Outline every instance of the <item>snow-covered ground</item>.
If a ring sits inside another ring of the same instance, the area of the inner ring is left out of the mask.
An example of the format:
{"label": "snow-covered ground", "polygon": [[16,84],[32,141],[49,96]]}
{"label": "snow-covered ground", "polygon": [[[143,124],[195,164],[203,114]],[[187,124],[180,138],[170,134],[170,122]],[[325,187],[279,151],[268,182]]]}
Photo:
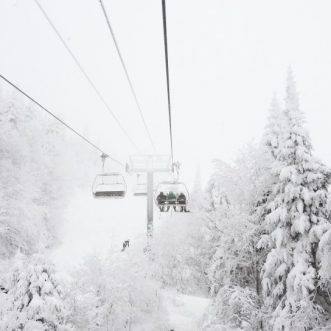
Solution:
{"label": "snow-covered ground", "polygon": [[169,313],[169,323],[171,328],[175,331],[196,331],[201,330],[200,323],[203,315],[207,307],[210,303],[210,299],[206,298],[186,295],[181,294],[175,291],[165,290],[163,292],[165,305]]}
{"label": "snow-covered ground", "polygon": [[[147,201],[145,196],[133,196],[130,190],[124,199],[94,199],[89,189],[74,191],[69,205],[66,210],[65,217],[66,221],[62,228],[61,243],[53,254],[53,259],[57,266],[65,269],[77,266],[88,254],[94,254],[104,259],[111,252],[121,251],[123,241],[129,239],[131,246],[146,235]],[[172,213],[167,215],[161,214],[155,206],[154,211],[154,226],[156,231],[158,225],[165,221]]]}
{"label": "snow-covered ground", "polygon": [[146,197],[135,197],[128,193],[126,199],[95,199],[89,190],[80,190],[73,193],[71,202],[66,210],[65,223],[62,230],[62,242],[58,249],[54,253],[53,258],[56,264],[60,267],[69,268],[80,263],[87,254],[95,254],[101,257],[104,257],[111,251],[121,250],[122,246],[122,242],[127,239],[134,241],[134,238],[145,233],[146,225]]}
{"label": "snow-covered ground", "polygon": [[[111,252],[113,257],[117,256],[122,258],[127,255],[120,253],[123,240],[131,239],[131,248],[141,248],[146,232],[146,197],[135,197],[128,193],[126,199],[94,199],[88,190],[80,190],[75,192],[66,211],[66,222],[62,230],[62,243],[53,255],[53,260],[62,271],[78,267],[87,255],[94,254],[103,259]],[[181,331],[196,331],[200,330],[199,324],[204,313],[210,302],[208,298],[184,295],[172,290],[162,290],[163,301],[168,315],[170,330]],[[187,214],[179,215],[173,215],[173,213],[161,214],[155,207],[154,215],[155,232],[159,225],[174,217],[179,218],[188,216]],[[148,326],[142,324],[139,330],[149,330]]]}

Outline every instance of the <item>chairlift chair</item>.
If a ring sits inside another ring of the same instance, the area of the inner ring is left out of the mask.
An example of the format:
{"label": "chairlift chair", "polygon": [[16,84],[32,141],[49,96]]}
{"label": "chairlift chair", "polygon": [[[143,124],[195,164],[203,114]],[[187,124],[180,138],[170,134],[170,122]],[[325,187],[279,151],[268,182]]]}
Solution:
{"label": "chairlift chair", "polygon": [[135,185],[134,190],[134,196],[147,196],[147,188],[146,184],[142,183],[139,183]]}
{"label": "chairlift chair", "polygon": [[127,189],[126,183],[122,174],[118,173],[104,173],[96,176],[92,188],[92,192],[95,198],[124,198],[126,193]]}
{"label": "chairlift chair", "polygon": [[[168,206],[172,207],[173,205],[175,211],[181,211],[186,210],[189,200],[189,194],[188,190],[186,186],[183,182],[171,181],[165,181],[159,183],[155,192],[155,204],[159,207],[161,211],[166,211]],[[158,201],[158,197],[161,192],[166,196],[164,203],[161,203]],[[186,198],[185,202],[177,200],[180,193],[184,194]],[[179,207],[183,207],[178,210],[176,209],[177,205]],[[168,196],[171,191],[173,195]]]}
{"label": "chairlift chair", "polygon": [[142,181],[138,178],[140,178],[140,174],[137,174],[137,183],[135,184],[133,192],[134,196],[147,196],[147,186],[146,181]]}

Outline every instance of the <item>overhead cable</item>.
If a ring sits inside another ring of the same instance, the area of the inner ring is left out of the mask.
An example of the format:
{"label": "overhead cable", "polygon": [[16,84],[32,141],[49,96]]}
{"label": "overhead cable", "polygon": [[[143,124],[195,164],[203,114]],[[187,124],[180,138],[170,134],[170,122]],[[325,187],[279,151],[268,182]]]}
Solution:
{"label": "overhead cable", "polygon": [[100,100],[104,105],[112,116],[122,131],[131,143],[135,148],[135,149],[139,151],[139,149],[135,142],[131,138],[130,136],[121,123],[110,107],[105,99],[83,67],[64,39],[61,35],[56,27],[48,15],[45,10],[41,5],[38,0],[34,0],[36,4],[47,21],[69,54],[74,61],[77,66],[92,88],[95,92]]}
{"label": "overhead cable", "polygon": [[154,143],[146,122],[139,102],[131,80],[126,66],[122,55],[120,49],[113,29],[110,23],[110,20],[103,2],[102,0],[99,0],[108,28],[114,43],[124,71],[127,80],[130,87],[131,92],[133,96],[138,110],[148,136],[150,142],[154,151],[155,153],[156,151],[155,145]]}
{"label": "overhead cable", "polygon": [[112,160],[122,166],[125,167],[124,163],[123,163],[112,157],[107,153],[106,153],[100,148],[85,137],[66,123],[56,115],[37,101],[32,97],[25,92],[16,85],[7,79],[7,78],[0,74],[0,78],[10,85],[19,92],[35,104],[41,109],[43,110],[75,134],[95,149],[99,151],[102,155],[106,155]]}
{"label": "overhead cable", "polygon": [[169,74],[168,51],[167,32],[166,11],[166,5],[165,0],[162,0],[162,7],[163,27],[164,42],[165,56],[166,71],[167,87],[167,96],[168,106],[169,124],[169,128],[170,142],[171,152],[172,164],[174,163],[173,148],[173,142],[172,125],[171,106],[170,89]]}

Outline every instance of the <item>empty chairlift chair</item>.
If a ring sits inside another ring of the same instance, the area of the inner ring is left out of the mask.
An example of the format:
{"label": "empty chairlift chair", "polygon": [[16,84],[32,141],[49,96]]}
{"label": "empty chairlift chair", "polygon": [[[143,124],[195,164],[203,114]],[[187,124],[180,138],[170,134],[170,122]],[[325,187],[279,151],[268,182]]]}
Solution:
{"label": "empty chairlift chair", "polygon": [[102,174],[96,175],[93,185],[92,191],[95,198],[124,198],[127,190],[126,183],[122,174],[118,173],[106,173]]}
{"label": "empty chairlift chair", "polygon": [[139,174],[137,174],[137,183],[135,184],[133,192],[134,196],[146,196],[147,194],[147,187],[146,180],[141,180],[141,175]]}

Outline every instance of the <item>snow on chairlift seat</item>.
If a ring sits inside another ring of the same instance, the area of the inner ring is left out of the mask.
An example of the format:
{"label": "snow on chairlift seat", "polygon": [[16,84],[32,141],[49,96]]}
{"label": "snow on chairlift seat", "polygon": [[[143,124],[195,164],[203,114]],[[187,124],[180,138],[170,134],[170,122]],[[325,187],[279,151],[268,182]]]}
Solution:
{"label": "snow on chairlift seat", "polygon": [[103,173],[105,174],[100,174],[96,176],[93,185],[93,194],[95,198],[124,198],[126,193],[127,188],[126,187],[126,183],[122,174],[118,173]]}

